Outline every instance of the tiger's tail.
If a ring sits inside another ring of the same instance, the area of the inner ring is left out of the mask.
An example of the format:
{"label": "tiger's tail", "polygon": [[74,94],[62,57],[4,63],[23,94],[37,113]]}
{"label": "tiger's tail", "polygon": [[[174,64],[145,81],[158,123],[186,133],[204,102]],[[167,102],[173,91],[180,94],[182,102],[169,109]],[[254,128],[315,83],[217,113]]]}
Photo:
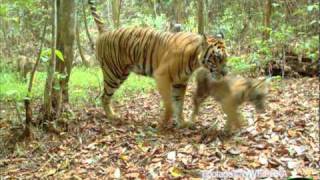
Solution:
{"label": "tiger's tail", "polygon": [[93,17],[98,29],[99,33],[101,33],[105,31],[106,31],[105,26],[105,24],[98,13],[97,12],[95,4],[95,1],[93,0],[88,0],[88,4],[90,5],[91,14]]}

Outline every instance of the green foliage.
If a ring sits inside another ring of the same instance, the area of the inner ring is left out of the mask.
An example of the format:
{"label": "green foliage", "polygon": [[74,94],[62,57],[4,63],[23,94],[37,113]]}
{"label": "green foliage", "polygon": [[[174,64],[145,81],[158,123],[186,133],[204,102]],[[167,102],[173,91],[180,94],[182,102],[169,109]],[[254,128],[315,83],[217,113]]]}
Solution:
{"label": "green foliage", "polygon": [[147,92],[155,88],[155,82],[153,79],[146,77],[134,74],[133,72],[128,78],[118,90],[115,94],[115,98],[120,100],[124,97],[130,96],[131,94],[143,92]]}
{"label": "green foliage", "polygon": [[135,17],[131,19],[129,20],[131,21],[126,22],[125,27],[152,27],[159,30],[164,30],[165,25],[166,23],[166,19],[164,14],[162,14],[159,16],[154,17],[151,15],[144,15],[140,13],[137,13]]}
{"label": "green foliage", "polygon": [[269,42],[270,42],[259,39],[257,39],[252,43],[254,43],[254,47],[257,49],[257,53],[261,56],[262,56],[267,59],[268,59],[268,60],[272,58],[272,54],[271,47]]}
{"label": "green foliage", "polygon": [[[280,55],[282,51],[282,49],[288,46],[288,42],[291,42],[295,36],[294,35],[294,29],[293,27],[286,24],[283,24],[276,30],[269,29],[270,33],[270,36],[268,40],[264,40],[260,38],[255,38],[252,44],[255,50],[250,56],[250,59],[256,62],[257,59],[260,59],[260,64],[264,64],[272,59],[278,57],[274,57]],[[261,32],[265,30],[265,27],[261,26],[258,28],[262,31]]]}
{"label": "green foliage", "polygon": [[319,9],[319,2],[309,5],[307,5],[307,11],[310,12],[314,12],[318,13]]}
{"label": "green foliage", "polygon": [[[100,68],[93,68],[75,67],[72,72],[70,79],[69,88],[70,99],[72,103],[83,102],[88,102],[92,103],[100,102],[99,93],[97,92],[102,92],[103,88],[102,81],[102,74]],[[17,73],[7,71],[6,73],[2,71],[0,75],[0,101],[22,101],[27,94],[27,82],[23,81],[19,78]],[[123,100],[123,98],[128,97],[135,93],[142,93],[147,92],[154,88],[154,80],[139,75],[131,74],[128,79],[124,83],[115,94],[115,100]],[[32,93],[30,94],[30,98],[42,99],[44,88],[46,77],[46,72],[37,72],[35,78],[33,85]],[[58,75],[56,77],[64,78]]]}
{"label": "green foliage", "polygon": [[[48,48],[47,48],[45,49],[41,52],[41,53],[40,57],[42,62],[48,62],[48,61],[51,56],[51,54],[52,50]],[[64,59],[63,55],[61,51],[56,49],[55,52],[55,53],[59,60],[64,61]]]}
{"label": "green foliage", "polygon": [[256,67],[256,64],[249,61],[248,60],[247,58],[243,57],[238,57],[234,56],[229,58],[228,59],[227,65],[231,68],[231,72],[236,73],[241,73],[253,71]]}
{"label": "green foliage", "polygon": [[186,20],[186,22],[183,28],[184,28],[185,31],[192,32],[197,32],[197,24],[196,20],[193,16],[189,16]]}
{"label": "green foliage", "polygon": [[0,14],[1,18],[2,16],[6,16],[6,15],[8,12],[8,6],[1,5],[0,8]]}
{"label": "green foliage", "polygon": [[27,88],[25,83],[19,80],[18,81],[17,74],[15,73],[1,72],[0,81],[0,101],[13,100],[21,101],[26,94],[27,92]]}
{"label": "green foliage", "polygon": [[218,32],[221,30],[223,30],[226,37],[226,38],[230,38],[234,37],[235,34],[240,34],[240,30],[241,30],[243,26],[243,22],[238,20],[242,18],[243,18],[243,14],[239,14],[236,12],[231,8],[226,8],[220,20],[220,17],[218,21],[219,26],[214,25],[212,28],[214,29],[212,33],[217,32]]}
{"label": "green foliage", "polygon": [[286,44],[286,43],[291,41],[295,36],[294,35],[294,28],[291,26],[286,24],[282,24],[276,31],[271,30],[270,35],[270,40],[269,38],[270,44],[276,45],[274,44]]}
{"label": "green foliage", "polygon": [[[293,5],[289,13],[287,5],[284,1],[273,1],[272,5],[271,22],[271,27],[264,27],[264,3],[259,1],[240,1],[237,4],[232,1],[206,1],[205,6],[204,15],[206,20],[205,27],[206,33],[211,34],[215,34],[220,31],[224,33],[227,46],[230,51],[234,51],[240,57],[231,57],[229,64],[233,70],[241,72],[264,64],[273,59],[280,58],[283,47],[293,48],[296,53],[300,55],[305,55],[316,61],[319,57],[318,27],[320,24],[318,17],[319,7],[319,2],[311,1],[297,1],[290,3]],[[13,41],[7,44],[13,54],[19,53],[29,57],[31,54],[29,49],[35,49],[35,42],[39,40],[41,28],[47,18],[42,18],[51,15],[48,10],[50,3],[46,1],[36,0],[4,0],[0,7],[0,26],[5,27],[6,40]],[[168,22],[173,20],[175,15],[174,8],[174,1],[170,0],[156,1],[123,1],[121,8],[120,23],[122,27],[152,27],[159,30],[164,30]],[[197,1],[186,0],[183,7],[184,21],[182,25],[184,31],[197,32]],[[111,12],[105,13],[111,9],[110,2],[102,1],[97,3],[98,12],[104,17],[104,21],[111,21]],[[42,52],[41,58],[42,62],[47,62],[50,58],[51,50],[47,49]],[[89,31],[96,29],[93,19],[89,14],[88,7],[87,8]],[[83,30],[79,34],[82,39],[84,50],[87,39]],[[266,30],[270,31],[270,38],[267,40],[263,40],[262,33]],[[56,51],[57,59],[63,61],[63,55],[60,51]],[[57,73],[56,77],[61,78],[65,76]],[[157,5],[157,15],[156,17],[154,11]],[[160,4],[153,4],[158,1]],[[77,1],[79,6],[81,1]],[[208,17],[209,13],[213,17]],[[112,27],[109,23],[107,26]]]}
{"label": "green foliage", "polygon": [[281,86],[283,83],[283,78],[280,76],[275,76],[271,78],[271,82],[273,83],[270,83],[271,87],[275,89],[277,89],[281,88]]}
{"label": "green foliage", "polygon": [[317,36],[314,36],[310,37],[304,37],[306,38],[300,41],[295,44],[294,49],[295,53],[300,54],[306,55],[306,56],[310,58],[314,61],[317,61],[319,57],[319,50],[318,52],[319,44],[319,37]]}

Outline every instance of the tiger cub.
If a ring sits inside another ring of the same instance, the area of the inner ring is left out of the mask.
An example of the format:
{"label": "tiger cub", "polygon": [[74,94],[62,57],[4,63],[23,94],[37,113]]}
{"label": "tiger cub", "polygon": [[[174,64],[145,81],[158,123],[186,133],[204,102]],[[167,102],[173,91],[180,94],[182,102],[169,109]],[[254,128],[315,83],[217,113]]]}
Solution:
{"label": "tiger cub", "polygon": [[196,78],[197,87],[194,93],[193,98],[194,107],[190,123],[194,122],[195,119],[198,114],[200,105],[207,97],[211,96],[215,98],[221,105],[223,110],[227,116],[227,120],[224,132],[229,135],[233,129],[239,129],[241,125],[242,116],[240,112],[238,112],[238,108],[242,103],[246,102],[250,102],[254,104],[256,108],[257,112],[265,112],[265,98],[267,93],[267,89],[266,85],[265,80],[251,80],[239,77],[235,77],[227,76],[220,80],[215,80],[211,78],[210,72],[205,69],[201,68],[198,72]]}

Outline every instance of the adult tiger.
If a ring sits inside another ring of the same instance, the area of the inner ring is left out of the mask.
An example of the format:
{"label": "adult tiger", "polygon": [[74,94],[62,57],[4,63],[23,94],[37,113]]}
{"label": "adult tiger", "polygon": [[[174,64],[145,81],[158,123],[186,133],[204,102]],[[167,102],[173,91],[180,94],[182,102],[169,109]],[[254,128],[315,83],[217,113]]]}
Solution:
{"label": "adult tiger", "polygon": [[88,0],[91,9],[91,13],[99,30],[99,36],[96,41],[96,56],[102,68],[104,80],[104,92],[102,96],[102,102],[106,115],[110,119],[115,119],[120,120],[120,117],[114,114],[110,104],[111,98],[114,93],[128,76],[130,72],[152,77],[155,79],[159,92],[162,97],[165,111],[161,127],[172,126],[171,119],[174,112],[178,125],[182,126],[185,124],[183,118],[182,111],[187,82],[190,76],[194,70],[201,66],[206,67],[212,74],[218,78],[226,74],[225,64],[227,55],[224,43],[221,39],[208,38],[198,34],[186,32],[173,33],[167,32],[159,32],[149,28],[124,28],[112,31],[104,29],[104,23],[96,12],[96,9],[92,0]]}

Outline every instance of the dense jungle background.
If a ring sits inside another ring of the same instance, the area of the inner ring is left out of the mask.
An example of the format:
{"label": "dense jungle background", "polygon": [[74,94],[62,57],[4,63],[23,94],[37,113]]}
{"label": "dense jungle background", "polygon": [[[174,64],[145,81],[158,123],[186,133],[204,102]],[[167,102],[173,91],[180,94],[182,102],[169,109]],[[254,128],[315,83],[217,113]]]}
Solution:
{"label": "dense jungle background", "polygon": [[[21,178],[32,179],[36,178],[63,179],[101,178],[106,177],[120,179],[179,179],[204,178],[204,170],[228,172],[239,169],[246,170],[262,170],[280,172],[286,176],[298,176],[320,178],[319,133],[319,67],[319,2],[315,0],[223,0],[96,0],[97,10],[106,23],[109,30],[125,27],[151,27],[160,31],[204,33],[208,35],[224,34],[224,38],[229,55],[228,60],[228,67],[231,74],[253,79],[264,77],[270,80],[267,101],[267,111],[263,114],[257,114],[251,104],[241,105],[241,112],[248,121],[248,125],[228,140],[217,138],[204,142],[202,133],[215,124],[221,128],[225,122],[225,116],[219,104],[211,97],[202,105],[195,129],[177,129],[164,133],[158,130],[157,126],[163,110],[160,96],[152,78],[131,74],[114,96],[114,106],[124,119],[125,124],[117,125],[105,118],[100,99],[103,86],[102,73],[94,53],[94,42],[99,35],[86,0],[1,0],[0,10],[0,179]],[[188,86],[184,111],[187,120],[190,116],[192,105],[191,97],[195,86],[193,76]],[[274,174],[260,176],[272,178]]]}

